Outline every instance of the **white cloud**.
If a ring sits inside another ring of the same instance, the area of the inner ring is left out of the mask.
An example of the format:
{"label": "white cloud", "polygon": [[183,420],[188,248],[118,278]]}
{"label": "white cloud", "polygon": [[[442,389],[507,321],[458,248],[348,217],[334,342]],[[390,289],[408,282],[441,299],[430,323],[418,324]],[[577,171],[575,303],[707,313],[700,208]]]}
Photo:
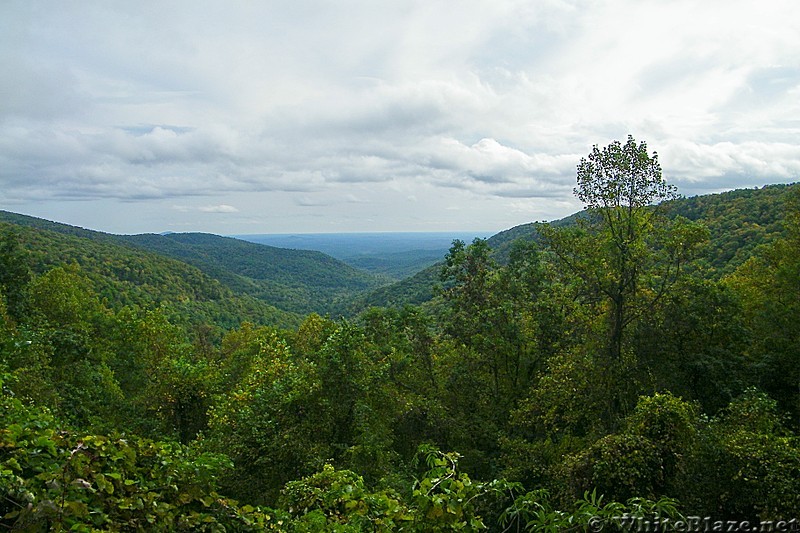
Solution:
{"label": "white cloud", "polygon": [[[3,205],[33,212],[46,203],[74,199],[75,217],[87,217],[83,225],[103,229],[108,219],[90,218],[116,204],[123,219],[145,204],[169,223],[171,216],[194,216],[212,226],[222,219],[259,221],[259,206],[281,204],[284,220],[312,226],[321,222],[337,227],[358,226],[358,217],[393,217],[389,227],[400,230],[417,219],[438,226],[503,228],[512,212],[525,223],[524,205],[536,210],[527,219],[564,215],[575,205],[571,195],[577,161],[592,148],[632,134],[659,152],[666,175],[692,193],[799,179],[800,99],[800,4],[791,0],[710,2],[637,0],[464,1],[454,10],[452,2],[403,0],[389,4],[350,0],[343,3],[282,2],[230,4],[221,2],[47,4],[11,0],[0,6],[0,181]],[[201,218],[233,204],[240,210],[236,217]],[[436,216],[435,205],[459,207],[450,219]],[[392,197],[395,209],[369,210]],[[170,210],[169,205],[192,205],[191,211]]]}
{"label": "white cloud", "polygon": [[707,182],[719,185],[720,178],[731,180],[733,186],[747,186],[754,176],[773,176],[776,181],[792,181],[800,178],[800,145],[783,143],[745,142],[736,144],[731,142],[722,142],[711,145],[693,143],[689,141],[676,140],[669,143],[662,152],[662,166],[666,165],[677,178],[695,186],[699,183]]}
{"label": "white cloud", "polygon": [[207,213],[237,213],[240,211],[235,207],[230,205],[224,204],[220,204],[218,205],[213,205],[203,206],[198,209],[201,211]]}

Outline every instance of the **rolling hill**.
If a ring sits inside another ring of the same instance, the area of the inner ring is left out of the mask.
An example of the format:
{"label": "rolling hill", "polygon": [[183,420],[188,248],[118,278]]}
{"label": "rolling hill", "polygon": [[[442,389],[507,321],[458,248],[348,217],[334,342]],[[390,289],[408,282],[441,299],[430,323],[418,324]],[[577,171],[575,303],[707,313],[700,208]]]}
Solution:
{"label": "rolling hill", "polygon": [[402,280],[438,262],[446,253],[454,239],[470,241],[475,237],[489,237],[493,233],[481,232],[354,232],[356,233],[286,234],[266,234],[232,235],[239,239],[260,244],[264,244],[281,248],[319,251],[338,259],[358,269],[391,278],[393,282]]}
{"label": "rolling hill", "polygon": [[[731,273],[751,256],[757,247],[770,243],[783,235],[784,198],[792,188],[798,188],[800,184],[783,185],[779,184],[753,189],[739,189],[722,193],[682,198],[669,202],[665,206],[669,217],[681,216],[704,224],[709,230],[710,238],[698,261],[709,277],[718,278]],[[398,307],[408,304],[418,305],[434,298],[436,285],[441,267],[441,262],[408,278],[361,296],[353,305],[353,310],[382,305]],[[518,239],[537,241],[536,223],[527,223],[500,232],[486,240],[492,249],[495,260],[502,264],[506,261],[513,242]],[[555,225],[569,225],[581,216],[580,212],[551,223]]]}
{"label": "rolling hill", "polygon": [[189,263],[238,293],[248,294],[284,310],[301,314],[316,312],[322,314],[336,314],[341,303],[364,291],[370,290],[389,283],[390,279],[364,272],[321,252],[279,248],[211,234],[199,233],[172,233],[164,235],[147,234],[119,237],[123,240],[135,246]]}
{"label": "rolling hill", "polygon": [[[59,264],[77,263],[92,279],[100,294],[113,302],[122,294],[129,295],[122,299],[153,305],[166,301],[179,302],[187,309],[194,306],[194,314],[212,316],[222,324],[234,324],[238,312],[245,319],[260,323],[297,324],[302,316],[314,312],[333,316],[354,314],[370,306],[400,307],[407,304],[421,304],[434,299],[441,264],[436,264],[393,284],[388,277],[365,272],[319,251],[287,249],[204,233],[116,235],[93,231],[0,210],[0,224],[15,228],[30,251],[35,270],[42,271]],[[711,238],[697,264],[711,277],[718,278],[730,273],[751,256],[757,247],[773,241],[782,235],[783,197],[795,184],[770,186],[674,200],[665,205],[669,216],[680,216],[706,224]],[[536,224],[528,223],[500,232],[488,239],[496,260],[504,264],[512,243],[518,239],[537,240]],[[570,224],[582,214],[578,213],[552,223],[559,225]]]}
{"label": "rolling hill", "polygon": [[341,305],[360,292],[386,284],[388,279],[363,272],[320,252],[282,249],[209,234],[117,235],[94,231],[0,210],[2,229],[13,230],[29,252],[34,272],[40,272],[64,264],[77,264],[92,280],[99,294],[114,304],[158,305],[163,302],[180,302],[184,308],[194,307],[192,313],[213,317],[218,324],[228,325],[243,319],[255,322],[289,326],[299,323],[300,317],[308,313],[335,314]]}
{"label": "rolling hill", "polygon": [[121,241],[114,236],[6,212],[0,212],[0,235],[13,235],[26,251],[27,262],[34,273],[41,274],[55,267],[76,265],[83,276],[89,279],[95,292],[111,306],[117,308],[128,305],[147,307],[168,306],[174,318],[191,323],[213,323],[223,327],[234,327],[244,320],[283,327],[290,327],[299,323],[299,315],[281,310],[244,293],[237,293],[219,281],[187,263],[149,252]]}

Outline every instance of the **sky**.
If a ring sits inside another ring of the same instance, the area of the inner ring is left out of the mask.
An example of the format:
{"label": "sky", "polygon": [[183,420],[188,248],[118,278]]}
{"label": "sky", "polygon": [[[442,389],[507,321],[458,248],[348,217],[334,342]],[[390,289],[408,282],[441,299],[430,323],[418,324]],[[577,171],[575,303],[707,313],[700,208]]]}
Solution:
{"label": "sky", "polygon": [[222,234],[393,231],[498,231],[528,222],[559,219],[583,208],[573,194],[577,163],[593,149],[632,136],[658,155],[665,179],[686,196],[800,180],[800,2],[793,0],[454,0],[74,1],[2,0],[0,12],[0,209],[113,233],[200,231]]}

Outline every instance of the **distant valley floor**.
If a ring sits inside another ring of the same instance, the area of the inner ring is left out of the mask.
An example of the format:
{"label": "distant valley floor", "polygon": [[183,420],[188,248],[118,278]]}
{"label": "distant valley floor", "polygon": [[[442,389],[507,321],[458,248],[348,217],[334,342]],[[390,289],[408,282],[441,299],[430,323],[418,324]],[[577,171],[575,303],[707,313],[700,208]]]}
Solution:
{"label": "distant valley floor", "polygon": [[255,243],[283,248],[320,251],[353,266],[373,273],[382,274],[398,280],[408,277],[443,259],[455,239],[471,242],[475,238],[489,238],[494,232],[365,232],[363,233],[269,234],[233,235],[233,237]]}

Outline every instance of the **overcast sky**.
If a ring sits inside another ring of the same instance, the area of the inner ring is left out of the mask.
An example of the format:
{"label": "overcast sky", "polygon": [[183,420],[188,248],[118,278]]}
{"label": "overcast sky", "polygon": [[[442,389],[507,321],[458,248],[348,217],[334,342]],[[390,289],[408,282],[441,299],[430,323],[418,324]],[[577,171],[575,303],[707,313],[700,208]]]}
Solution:
{"label": "overcast sky", "polygon": [[500,230],[531,221],[558,219],[582,208],[572,195],[578,162],[596,145],[603,146],[631,135],[658,153],[665,177],[687,195],[800,180],[800,3],[796,0],[563,0],[508,0],[162,1],[1,1],[0,8],[0,208],[113,233],[204,231],[222,234],[302,232]]}

